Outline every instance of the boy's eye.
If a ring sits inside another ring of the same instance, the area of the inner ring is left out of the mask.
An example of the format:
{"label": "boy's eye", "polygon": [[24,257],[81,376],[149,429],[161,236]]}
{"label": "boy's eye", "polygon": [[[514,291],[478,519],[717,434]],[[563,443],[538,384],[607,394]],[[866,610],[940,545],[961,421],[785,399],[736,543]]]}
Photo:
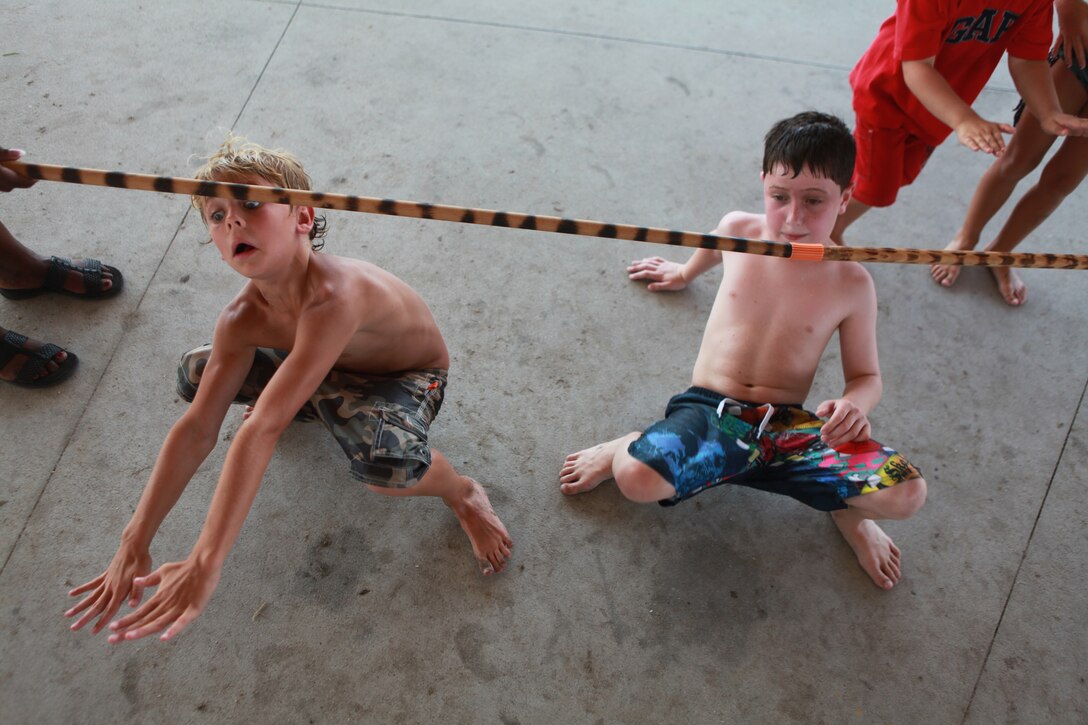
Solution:
{"label": "boy's eye", "polygon": [[215,211],[210,214],[209,217],[210,220],[217,223],[222,221],[224,217],[224,213],[221,211]]}
{"label": "boy's eye", "polygon": [[810,206],[816,206],[822,203],[823,200],[819,198],[810,198],[806,199],[806,203]]}
{"label": "boy's eye", "polygon": [[253,210],[259,208],[262,204],[261,202],[257,201],[248,200],[244,202],[244,208],[248,210]]}

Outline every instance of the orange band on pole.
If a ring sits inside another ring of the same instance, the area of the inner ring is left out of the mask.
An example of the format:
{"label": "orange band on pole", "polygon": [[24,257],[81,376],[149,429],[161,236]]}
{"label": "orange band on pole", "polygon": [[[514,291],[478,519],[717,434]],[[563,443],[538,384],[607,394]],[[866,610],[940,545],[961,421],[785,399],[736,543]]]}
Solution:
{"label": "orange band on pole", "polygon": [[825,248],[824,245],[809,243],[791,243],[791,253],[790,258],[793,259],[807,261],[823,261]]}

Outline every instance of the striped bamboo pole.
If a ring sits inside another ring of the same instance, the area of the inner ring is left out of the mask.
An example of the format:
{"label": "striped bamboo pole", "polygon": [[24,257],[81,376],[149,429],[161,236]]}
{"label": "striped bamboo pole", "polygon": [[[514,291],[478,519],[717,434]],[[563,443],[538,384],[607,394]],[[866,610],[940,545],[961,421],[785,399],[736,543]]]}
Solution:
{"label": "striped bamboo pole", "polygon": [[330,209],[503,227],[754,254],[810,261],[842,261],[1063,269],[1088,269],[1088,255],[1033,253],[1008,253],[892,248],[829,246],[814,244],[777,242],[622,224],[382,198],[328,193],[243,184],[12,161],[2,161],[4,166],[33,179],[139,190],[308,206]]}

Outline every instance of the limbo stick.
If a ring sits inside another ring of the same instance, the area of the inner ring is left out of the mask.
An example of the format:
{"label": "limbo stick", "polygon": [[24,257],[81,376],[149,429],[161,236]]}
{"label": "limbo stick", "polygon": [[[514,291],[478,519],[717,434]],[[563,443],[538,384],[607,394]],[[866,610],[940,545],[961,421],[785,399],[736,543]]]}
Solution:
{"label": "limbo stick", "polygon": [[348,211],[484,225],[727,251],[810,261],[840,261],[981,266],[1001,266],[1058,269],[1088,269],[1088,255],[959,251],[894,248],[826,246],[809,243],[786,243],[613,223],[382,198],[328,193],[243,184],[11,161],[0,163],[27,177],[42,180],[128,189],[305,206]]}

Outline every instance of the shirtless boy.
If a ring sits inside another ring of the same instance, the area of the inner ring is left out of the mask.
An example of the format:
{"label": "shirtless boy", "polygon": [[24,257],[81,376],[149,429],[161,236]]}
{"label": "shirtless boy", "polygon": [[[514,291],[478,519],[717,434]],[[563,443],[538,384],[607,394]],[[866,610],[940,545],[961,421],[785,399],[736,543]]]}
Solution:
{"label": "shirtless boy", "polygon": [[[722,262],[724,273],[694,368],[691,388],[670,400],[664,421],[568,456],[559,475],[563,494],[583,493],[612,477],[625,497],[633,501],[673,505],[717,484],[731,483],[787,495],[830,514],[875,585],[889,590],[901,577],[900,551],[873,519],[906,519],[924,504],[927,486],[917,470],[899,454],[870,439],[869,415],[882,393],[876,339],[877,304],[872,279],[858,263],[805,262],[700,249],[683,266],[655,257],[634,262],[628,270],[631,279],[648,281],[651,291],[680,290],[700,274]],[[850,198],[855,146],[849,129],[836,117],[809,111],[778,123],[766,136],[763,168],[765,214],[733,212],[723,218],[714,233],[728,236],[831,245],[830,234]],[[814,413],[803,410],[822,353],[837,329],[845,384],[841,397],[819,403]]]}
{"label": "shirtless boy", "polygon": [[[427,305],[406,283],[370,263],[317,253],[313,240],[324,232],[324,223],[310,207],[193,197],[221,257],[249,282],[219,316],[211,345],[186,353],[179,369],[179,392],[192,402],[168,434],[132,519],[124,529],[119,548],[106,572],[69,593],[73,596],[87,595],[65,615],[82,615],[70,628],[77,630],[98,617],[94,634],[107,624],[125,601],[136,608],[147,586],[158,590],[137,610],[112,622],[110,642],[136,639],[164,630],[162,640],[176,636],[203,611],[215,588],[224,562],[241,529],[281,433],[294,418],[320,419],[348,455],[352,475],[373,491],[390,496],[439,496],[460,520],[484,575],[502,570],[513,544],[479,483],[457,473],[443,455],[427,446],[427,428],[441,406],[449,362],[447,348]],[[152,573],[149,546],[156,531],[218,439],[219,429],[232,402],[252,404],[228,451],[202,530],[187,560],[162,565]],[[262,148],[235,137],[229,139],[196,174],[201,179],[309,189],[310,179],[293,155]]]}

